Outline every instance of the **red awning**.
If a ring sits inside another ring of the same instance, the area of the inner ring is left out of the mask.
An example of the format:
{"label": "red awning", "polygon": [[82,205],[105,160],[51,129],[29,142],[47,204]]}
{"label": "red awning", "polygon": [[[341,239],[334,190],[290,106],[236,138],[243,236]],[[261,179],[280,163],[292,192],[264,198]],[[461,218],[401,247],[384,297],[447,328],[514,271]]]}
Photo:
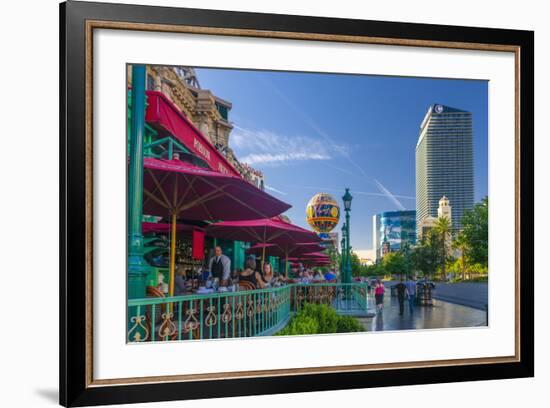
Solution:
{"label": "red awning", "polygon": [[207,234],[214,237],[249,242],[268,244],[290,244],[304,242],[319,242],[320,240],[317,235],[313,232],[284,221],[278,217],[246,221],[225,221],[212,224],[207,227]]}
{"label": "red awning", "polygon": [[143,212],[150,215],[165,216],[175,214],[189,220],[205,220],[212,221],[223,220],[234,221],[260,219],[277,215],[289,209],[291,206],[257,188],[240,177],[204,169],[176,160],[162,160],[150,158],[144,158],[143,203]]}
{"label": "red awning", "polygon": [[[162,223],[142,222],[142,230],[143,234],[152,232],[159,233],[170,233],[171,224],[167,223]],[[177,224],[176,229],[179,232],[185,231],[186,232],[191,233],[194,227],[192,225],[182,224]]]}
{"label": "red awning", "polygon": [[324,248],[316,243],[306,244],[292,244],[287,246],[283,245],[267,244],[263,244],[259,243],[249,249],[245,252],[257,254],[262,254],[265,248],[265,254],[268,256],[274,256],[284,258],[287,256],[291,257],[324,250]]}
{"label": "red awning", "polygon": [[146,91],[147,99],[146,122],[162,133],[168,132],[181,142],[184,146],[206,162],[212,170],[222,173],[234,175],[241,177],[240,173],[236,170],[222,154],[215,148],[207,137],[203,135],[167,96],[160,92],[154,91]]}

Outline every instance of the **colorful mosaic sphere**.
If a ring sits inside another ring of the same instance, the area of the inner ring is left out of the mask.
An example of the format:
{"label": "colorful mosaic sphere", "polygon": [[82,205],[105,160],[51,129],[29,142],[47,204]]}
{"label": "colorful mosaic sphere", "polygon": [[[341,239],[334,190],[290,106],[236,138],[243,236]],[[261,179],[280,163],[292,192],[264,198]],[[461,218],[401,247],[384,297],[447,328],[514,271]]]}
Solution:
{"label": "colorful mosaic sphere", "polygon": [[338,224],[340,215],[340,209],[338,204],[331,195],[324,193],[318,193],[311,198],[306,208],[306,219],[308,223],[316,232],[323,233],[328,233]]}

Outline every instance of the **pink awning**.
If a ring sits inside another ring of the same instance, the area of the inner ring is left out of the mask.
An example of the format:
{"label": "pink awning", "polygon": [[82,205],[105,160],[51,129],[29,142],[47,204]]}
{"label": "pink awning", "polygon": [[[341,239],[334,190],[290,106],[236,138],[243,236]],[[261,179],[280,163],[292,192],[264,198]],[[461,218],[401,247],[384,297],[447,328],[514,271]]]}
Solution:
{"label": "pink awning", "polygon": [[[142,222],[142,231],[144,234],[149,232],[164,233],[170,233],[171,224],[167,223],[162,223]],[[176,229],[179,232],[185,231],[191,233],[194,227],[191,225],[181,224],[177,224]]]}
{"label": "pink awning", "polygon": [[285,258],[287,256],[298,256],[306,253],[310,253],[314,251],[321,251],[325,248],[315,243],[310,244],[296,245],[290,245],[286,251],[284,246],[272,244],[258,244],[252,247],[247,250],[247,253],[262,254],[264,249],[267,256],[273,256]]}
{"label": "pink awning", "polygon": [[312,252],[308,253],[305,253],[299,256],[302,258],[321,259],[330,259],[329,255],[326,254],[321,252]]}
{"label": "pink awning", "polygon": [[220,173],[229,174],[241,177],[239,173],[231,164],[193,124],[167,96],[160,92],[154,91],[146,91],[147,99],[146,122],[152,126],[163,134],[168,133],[172,135],[182,143],[187,148],[206,162],[212,170]]}
{"label": "pink awning", "polygon": [[261,190],[239,177],[201,168],[176,160],[162,160],[150,158],[144,158],[143,213],[151,215],[164,216],[175,214],[183,218],[191,220],[206,220],[210,221],[225,220],[232,221],[261,219],[278,215],[290,208],[289,204],[285,203]]}
{"label": "pink awning", "polygon": [[320,242],[320,238],[313,232],[281,220],[280,217],[246,221],[226,221],[213,224],[207,227],[207,234],[214,237],[249,242],[269,244],[275,243],[284,245],[302,242]]}

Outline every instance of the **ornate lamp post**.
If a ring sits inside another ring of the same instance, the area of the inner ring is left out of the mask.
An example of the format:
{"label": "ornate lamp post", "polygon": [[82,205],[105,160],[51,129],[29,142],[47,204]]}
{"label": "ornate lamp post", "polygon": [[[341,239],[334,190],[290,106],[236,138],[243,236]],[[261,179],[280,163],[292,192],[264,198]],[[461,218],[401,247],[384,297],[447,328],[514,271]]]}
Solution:
{"label": "ornate lamp post", "polygon": [[346,260],[344,270],[345,270],[343,283],[351,283],[351,256],[350,249],[351,251],[350,242],[350,218],[351,204],[353,197],[349,192],[349,188],[346,188],[345,193],[342,199],[344,203],[344,208],[346,215],[345,228],[346,244],[345,253],[346,251],[345,262]]}
{"label": "ornate lamp post", "polygon": [[346,258],[346,228],[345,221],[342,226],[341,250],[341,254],[340,273],[340,280],[343,281],[344,279],[345,270]]}
{"label": "ornate lamp post", "polygon": [[128,298],[143,298],[146,294],[146,277],[151,269],[143,257],[142,213],[143,167],[143,150],[145,127],[145,65],[132,65],[132,83],[131,122],[128,190]]}

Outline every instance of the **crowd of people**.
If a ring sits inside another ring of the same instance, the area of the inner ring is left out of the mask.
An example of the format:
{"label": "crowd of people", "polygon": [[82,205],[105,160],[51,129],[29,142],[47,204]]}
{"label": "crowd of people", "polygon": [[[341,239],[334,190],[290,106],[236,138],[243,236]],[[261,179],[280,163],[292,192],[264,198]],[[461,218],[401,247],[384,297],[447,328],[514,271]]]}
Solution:
{"label": "crowd of people", "polygon": [[[203,287],[226,290],[261,289],[280,286],[289,283],[305,283],[336,282],[337,274],[333,271],[323,272],[318,269],[308,268],[300,264],[290,270],[290,278],[283,273],[274,271],[272,265],[268,262],[260,262],[255,256],[248,256],[245,261],[243,269],[231,269],[231,260],[228,256],[224,255],[220,246],[216,246],[213,251],[213,256],[206,262],[205,267],[194,270],[185,269],[181,267],[177,267],[174,285],[174,294],[178,296],[193,292],[199,287]],[[410,313],[412,314],[415,308],[417,293],[417,282],[411,277],[407,280],[401,278],[399,282],[393,286],[399,305],[399,314],[403,316],[405,309],[405,303],[408,303]],[[377,312],[381,312],[384,306],[384,297],[386,289],[383,282],[378,278],[368,282],[370,291],[374,296]],[[160,276],[158,287],[160,291],[167,292],[168,285],[164,281],[164,277]]]}
{"label": "crowd of people", "polygon": [[[405,309],[405,301],[407,301],[409,307],[409,311],[412,315],[416,304],[417,290],[417,282],[413,277],[409,277],[406,281],[404,277],[401,277],[399,282],[393,287],[395,288],[399,306],[399,315],[403,317]],[[374,281],[372,285],[374,293],[376,306],[378,313],[382,311],[384,304],[385,285],[380,279]]]}
{"label": "crowd of people", "polygon": [[[220,246],[216,246],[213,250],[213,256],[208,259],[204,266],[195,270],[187,269],[182,266],[176,268],[174,287],[174,295],[178,296],[189,293],[200,287],[235,290],[239,288],[252,289],[260,289],[280,286],[289,282],[299,282],[303,283],[316,282],[336,282],[336,275],[332,270],[324,273],[317,269],[305,268],[299,263],[298,267],[290,270],[291,277],[286,276],[283,272],[275,272],[269,262],[262,262],[254,256],[248,256],[245,261],[243,269],[231,269],[231,259],[225,254]],[[163,279],[159,279],[159,290],[165,291],[167,285]]]}

